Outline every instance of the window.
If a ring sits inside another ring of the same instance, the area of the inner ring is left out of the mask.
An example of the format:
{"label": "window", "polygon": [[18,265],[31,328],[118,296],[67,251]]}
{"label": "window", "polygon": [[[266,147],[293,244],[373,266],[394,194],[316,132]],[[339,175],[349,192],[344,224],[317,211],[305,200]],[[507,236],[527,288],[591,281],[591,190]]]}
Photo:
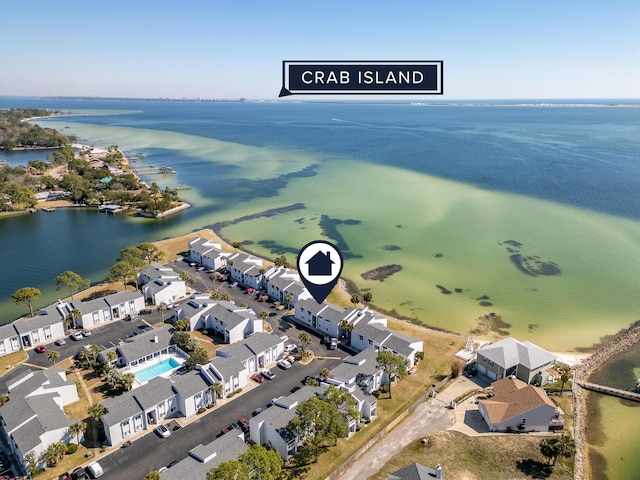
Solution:
{"label": "window", "polygon": [[0,343],[0,355],[4,355],[6,352],[6,347],[4,341]]}
{"label": "window", "polygon": [[14,351],[16,351],[20,349],[20,345],[19,342],[18,337],[14,337],[10,339],[11,345],[11,349]]}
{"label": "window", "polygon": [[45,327],[44,330],[43,329],[45,339],[51,339],[52,337],[51,328],[49,327]]}
{"label": "window", "polygon": [[360,341],[364,341],[364,337],[361,335],[359,335],[359,339]]}
{"label": "window", "polygon": [[101,320],[100,319],[99,312],[93,312],[92,316],[94,325],[95,324],[100,323]]}
{"label": "window", "polygon": [[143,426],[142,419],[142,414],[141,414],[134,416],[134,431],[137,432],[141,430],[142,430]]}
{"label": "window", "polygon": [[131,435],[131,430],[129,418],[121,423],[122,437],[125,438]]}
{"label": "window", "polygon": [[32,332],[32,339],[34,344],[40,342],[40,337],[38,332],[37,330]]}

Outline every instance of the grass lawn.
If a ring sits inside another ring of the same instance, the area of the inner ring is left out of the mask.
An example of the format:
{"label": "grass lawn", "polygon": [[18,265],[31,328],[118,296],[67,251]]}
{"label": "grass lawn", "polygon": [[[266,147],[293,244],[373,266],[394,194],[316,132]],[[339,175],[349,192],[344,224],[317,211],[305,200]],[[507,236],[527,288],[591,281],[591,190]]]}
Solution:
{"label": "grass lawn", "polygon": [[184,252],[188,250],[188,242],[199,237],[208,239],[221,245],[223,251],[236,251],[210,229],[205,229],[194,232],[178,237],[160,241],[153,243],[165,254],[164,258],[164,262],[171,262],[177,258],[181,252]]}
{"label": "grass lawn", "polygon": [[62,461],[58,463],[55,467],[48,468],[41,474],[37,476],[37,480],[57,480],[60,475],[66,472],[68,473],[88,460],[85,457],[87,450],[84,446],[80,445],[78,449],[73,455],[65,455]]}
{"label": "grass lawn", "polygon": [[6,373],[8,373],[14,367],[27,359],[28,357],[27,353],[24,350],[20,350],[0,357],[0,377]]}
{"label": "grass lawn", "polygon": [[409,445],[387,463],[379,473],[370,478],[377,480],[387,480],[385,475],[416,462],[433,469],[438,464],[442,465],[444,478],[450,478],[458,480],[511,480],[536,478],[554,480],[573,480],[573,459],[560,458],[553,468],[546,466],[546,460],[541,454],[539,449],[540,437],[521,435],[512,435],[469,437],[459,432],[443,431],[430,436],[428,446],[422,446],[419,441]]}

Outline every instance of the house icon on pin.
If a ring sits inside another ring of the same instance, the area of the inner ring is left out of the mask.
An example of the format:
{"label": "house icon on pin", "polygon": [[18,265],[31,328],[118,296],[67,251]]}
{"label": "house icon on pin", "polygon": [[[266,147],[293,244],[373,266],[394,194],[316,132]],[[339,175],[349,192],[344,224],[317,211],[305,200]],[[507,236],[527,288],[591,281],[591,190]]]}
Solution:
{"label": "house icon on pin", "polygon": [[332,266],[335,262],[330,259],[330,252],[324,253],[319,251],[309,259],[306,263],[309,268],[309,275],[331,275]]}

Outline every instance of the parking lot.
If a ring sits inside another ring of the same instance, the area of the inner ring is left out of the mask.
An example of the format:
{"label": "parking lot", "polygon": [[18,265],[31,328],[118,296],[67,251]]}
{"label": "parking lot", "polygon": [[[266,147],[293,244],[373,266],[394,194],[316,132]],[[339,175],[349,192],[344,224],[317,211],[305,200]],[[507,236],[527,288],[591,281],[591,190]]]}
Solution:
{"label": "parking lot", "polygon": [[[305,376],[316,376],[324,368],[332,369],[347,355],[344,351],[327,349],[317,334],[310,331],[313,341],[309,347],[317,357],[307,366],[295,362],[286,369],[273,365],[271,369],[276,377],[259,383],[249,380],[253,387],[232,399],[224,401],[206,414],[195,418],[174,420],[169,423],[171,435],[163,439],[150,430],[134,441],[126,448],[119,448],[99,460],[104,470],[104,478],[143,478],[150,470],[157,470],[173,461],[178,461],[187,456],[190,449],[200,444],[210,443],[225,428],[242,418],[250,419],[252,412],[259,408],[269,408],[272,399],[288,394],[302,386]],[[45,344],[45,351],[40,353],[30,349],[26,363],[16,367],[0,379],[0,391],[7,391],[6,383],[34,365],[49,369],[53,364],[47,358],[47,351],[56,350],[60,353],[58,362],[75,355],[85,346],[96,345],[102,349],[117,345],[133,335],[140,333],[154,325],[170,321],[173,316],[173,309],[162,312],[153,309],[148,313],[126,320],[113,321],[92,329],[90,335],[77,340],[67,336],[63,345]],[[204,292],[215,290],[230,294],[236,304],[247,304],[258,316],[263,310],[269,313],[268,321],[275,334],[288,336],[287,343],[299,344],[299,334],[307,329],[297,327],[285,310],[278,310],[273,302],[261,302],[255,292],[248,293],[240,287],[210,279],[207,270],[199,271],[185,262],[174,262],[173,267],[178,271],[186,271],[197,280],[192,286],[195,291]]]}

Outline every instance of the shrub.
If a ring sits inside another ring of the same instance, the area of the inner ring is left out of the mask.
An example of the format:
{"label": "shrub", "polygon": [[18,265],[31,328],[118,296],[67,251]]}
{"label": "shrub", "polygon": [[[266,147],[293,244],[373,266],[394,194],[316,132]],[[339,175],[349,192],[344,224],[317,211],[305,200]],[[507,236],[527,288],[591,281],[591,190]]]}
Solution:
{"label": "shrub", "polygon": [[201,332],[202,334],[206,336],[208,335],[208,331],[205,329],[204,328]]}
{"label": "shrub", "polygon": [[74,443],[71,443],[67,445],[66,454],[69,455],[76,453],[77,449],[78,449],[78,445]]}
{"label": "shrub", "polygon": [[108,446],[106,444],[102,444],[104,445],[101,445],[100,451],[103,452],[105,452],[107,450]]}
{"label": "shrub", "polygon": [[206,410],[206,408],[202,407],[200,407],[197,412],[199,414],[201,414],[205,412]]}
{"label": "shrub", "polygon": [[88,458],[92,457],[93,456],[93,452],[90,450],[89,450],[85,453],[85,457]]}
{"label": "shrub", "polygon": [[235,394],[235,392],[229,392],[231,393],[227,394],[227,398],[232,398]]}
{"label": "shrub", "polygon": [[238,388],[232,392],[235,394],[238,394],[242,392],[242,388]]}
{"label": "shrub", "polygon": [[214,407],[214,404],[213,403],[209,403],[206,407],[208,409],[210,409]]}

